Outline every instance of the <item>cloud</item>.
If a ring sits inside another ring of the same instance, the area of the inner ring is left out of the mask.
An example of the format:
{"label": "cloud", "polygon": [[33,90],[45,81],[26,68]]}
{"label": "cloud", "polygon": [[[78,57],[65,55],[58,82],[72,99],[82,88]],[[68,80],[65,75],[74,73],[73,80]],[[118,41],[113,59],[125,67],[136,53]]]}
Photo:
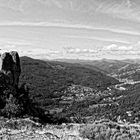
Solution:
{"label": "cloud", "polygon": [[112,56],[118,58],[120,57],[121,59],[126,58],[131,58],[129,57],[134,58],[140,58],[140,46],[138,47],[136,47],[136,44],[138,45],[139,42],[137,42],[137,43],[132,45],[126,46],[119,45],[115,44],[111,44],[107,46],[104,46],[102,50],[102,53],[103,51],[105,55],[108,56],[110,55],[112,59]]}
{"label": "cloud", "polygon": [[113,44],[103,47],[103,50],[106,51],[129,51],[133,49],[133,47],[131,46],[121,46],[116,44]]}
{"label": "cloud", "polygon": [[31,43],[25,40],[20,40],[5,38],[0,38],[0,53],[11,51],[18,51],[20,55],[20,56],[24,56],[25,55],[31,57],[35,57],[33,58],[37,57],[39,58],[47,56],[46,57],[46,58],[50,57],[50,58],[54,56],[60,55],[60,51],[56,50],[49,49],[38,47],[38,48]]}
{"label": "cloud", "polygon": [[45,27],[51,27],[66,28],[78,29],[89,30],[89,31],[94,30],[103,31],[116,33],[129,35],[133,35],[140,36],[140,32],[136,31],[135,31],[132,29],[121,29],[121,27],[116,29],[117,28],[108,27],[102,26],[104,27],[97,27],[96,25],[96,27],[92,25],[80,24],[78,24],[66,23],[66,21],[60,22],[62,21],[58,21],[56,22],[0,22],[0,26],[33,26],[42,27],[40,26]]}
{"label": "cloud", "polygon": [[31,48],[24,50],[23,48],[22,50],[25,54],[30,55],[40,55],[38,54],[42,55],[40,54],[47,55],[56,55],[60,53],[60,51],[48,49],[43,48],[39,48],[29,47]]}
{"label": "cloud", "polygon": [[51,59],[60,58],[62,56],[62,52],[55,50],[48,49],[42,48],[30,48],[25,50],[21,49],[20,50],[20,55],[23,56],[28,56],[33,58],[42,59]]}
{"label": "cloud", "polygon": [[3,45],[1,46],[0,44],[1,50],[4,49],[13,49],[17,47],[14,45]]}
{"label": "cloud", "polygon": [[116,38],[114,37],[115,38],[111,37],[106,36],[108,37],[98,36],[85,36],[73,35],[69,35],[64,37],[78,39],[82,39],[95,40],[107,42],[113,42],[125,44],[130,44],[131,42],[126,40],[126,39]]}
{"label": "cloud", "polygon": [[82,48],[77,48],[67,47],[69,48],[64,48],[65,52],[68,54],[93,54],[98,52],[97,49],[90,49],[86,48],[80,49]]}
{"label": "cloud", "polygon": [[122,51],[120,50],[124,51],[128,51],[132,50],[132,46],[126,47],[128,46],[120,46],[119,45],[118,50]]}
{"label": "cloud", "polygon": [[103,47],[103,50],[116,50],[117,49],[117,45],[115,44],[111,44],[111,45]]}
{"label": "cloud", "polygon": [[113,1],[113,0],[109,2],[106,1],[101,3],[97,9],[95,10],[98,12],[100,12],[105,13],[114,17],[117,17],[123,19],[127,19],[133,21],[140,21],[140,13],[138,12],[140,9],[138,8],[137,7],[135,1],[134,2],[129,0]]}
{"label": "cloud", "polygon": [[8,38],[0,38],[0,44],[1,46],[8,45],[12,46],[13,45],[23,46],[26,45],[26,46],[30,45],[31,47],[32,43],[25,40],[12,39]]}
{"label": "cloud", "polygon": [[[75,48],[69,47],[70,48],[65,48],[66,54],[65,58],[66,57],[70,57],[82,59],[93,59],[108,58],[112,59],[112,57],[116,59],[124,59],[132,57],[133,58],[138,58],[140,55],[140,47],[138,48],[134,48],[134,46],[128,45],[129,46],[115,44],[111,44],[106,46],[105,45],[102,49],[98,49],[82,48],[84,49],[79,48]],[[137,45],[139,43],[138,41]]]}

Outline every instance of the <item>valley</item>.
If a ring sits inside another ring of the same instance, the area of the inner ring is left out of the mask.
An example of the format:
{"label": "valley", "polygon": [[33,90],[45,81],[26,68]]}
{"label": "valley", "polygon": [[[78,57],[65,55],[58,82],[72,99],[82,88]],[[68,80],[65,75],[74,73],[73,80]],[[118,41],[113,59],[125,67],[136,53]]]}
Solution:
{"label": "valley", "polygon": [[[58,61],[47,61],[35,59],[27,57],[20,58],[22,71],[19,80],[19,88],[16,89],[20,94],[14,97],[20,101],[24,106],[25,103],[25,115],[16,117],[7,118],[1,117],[0,120],[0,137],[7,139],[57,139],[55,140],[62,139],[66,140],[70,139],[83,140],[102,139],[113,140],[121,138],[121,140],[125,138],[128,140],[135,140],[139,139],[140,131],[140,97],[139,90],[140,92],[139,63],[114,61],[106,60],[91,63],[87,62],[74,63]],[[14,108],[19,107],[13,102],[6,102],[10,105],[11,103]],[[12,111],[11,105],[10,107],[6,111]],[[13,112],[18,113],[19,108]],[[110,71],[107,67],[110,66]],[[9,101],[12,99],[9,96]]]}
{"label": "valley", "polygon": [[[57,118],[57,117],[64,118],[69,122],[73,122],[80,123],[94,121],[102,118],[106,119],[110,119],[117,122],[119,116],[119,120],[133,122],[140,120],[139,114],[137,110],[139,110],[139,105],[138,107],[140,97],[139,93],[140,85],[140,79],[136,76],[139,76],[139,63],[133,62],[129,60],[117,61],[113,60],[93,61],[73,61],[76,63],[69,63],[72,61],[67,62],[62,60],[60,61],[47,61],[37,60],[25,57],[22,57],[21,61],[23,72],[21,76],[21,82],[28,82],[30,86],[30,97],[34,103],[38,104],[45,112],[50,114]],[[127,112],[131,112],[132,116],[128,116]]]}

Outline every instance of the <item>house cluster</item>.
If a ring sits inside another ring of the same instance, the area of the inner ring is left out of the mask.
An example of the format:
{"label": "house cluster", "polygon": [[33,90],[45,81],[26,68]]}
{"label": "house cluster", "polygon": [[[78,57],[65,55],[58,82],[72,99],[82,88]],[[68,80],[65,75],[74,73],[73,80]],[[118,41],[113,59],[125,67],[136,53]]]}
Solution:
{"label": "house cluster", "polygon": [[79,85],[76,85],[72,84],[74,85],[69,86],[65,92],[63,93],[65,93],[61,98],[61,99],[70,101],[71,100],[83,100],[88,97],[95,96],[93,95],[98,95],[99,93],[100,92],[96,89],[94,89],[92,88]]}

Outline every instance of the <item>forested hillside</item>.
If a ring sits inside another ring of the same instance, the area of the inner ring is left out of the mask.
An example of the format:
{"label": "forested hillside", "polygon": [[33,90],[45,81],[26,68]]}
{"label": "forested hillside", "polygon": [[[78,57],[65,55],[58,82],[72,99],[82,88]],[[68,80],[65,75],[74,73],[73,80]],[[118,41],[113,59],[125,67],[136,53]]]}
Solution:
{"label": "forested hillside", "polygon": [[28,82],[30,85],[31,91],[32,89],[31,93],[36,96],[43,95],[43,97],[47,98],[53,94],[56,91],[62,90],[66,86],[71,84],[75,84],[85,86],[102,90],[106,89],[109,86],[117,83],[119,82],[115,79],[111,77],[105,75],[100,72],[83,66],[79,64],[74,64],[59,62],[52,61],[47,61],[37,60],[26,57],[22,57],[21,60],[22,73],[20,79],[21,83],[29,81]]}

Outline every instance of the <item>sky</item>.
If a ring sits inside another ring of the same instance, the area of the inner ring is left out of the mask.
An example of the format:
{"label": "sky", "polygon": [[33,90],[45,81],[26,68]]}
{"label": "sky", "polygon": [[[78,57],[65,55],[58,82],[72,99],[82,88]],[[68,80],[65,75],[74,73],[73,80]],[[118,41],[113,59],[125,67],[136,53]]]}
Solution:
{"label": "sky", "polygon": [[14,50],[19,52],[20,56],[29,56],[34,58],[45,59],[59,59],[63,58],[72,59],[90,59],[90,60],[106,58],[109,59],[131,59],[140,58],[140,0],[0,0],[0,53],[5,51],[9,51]]}

